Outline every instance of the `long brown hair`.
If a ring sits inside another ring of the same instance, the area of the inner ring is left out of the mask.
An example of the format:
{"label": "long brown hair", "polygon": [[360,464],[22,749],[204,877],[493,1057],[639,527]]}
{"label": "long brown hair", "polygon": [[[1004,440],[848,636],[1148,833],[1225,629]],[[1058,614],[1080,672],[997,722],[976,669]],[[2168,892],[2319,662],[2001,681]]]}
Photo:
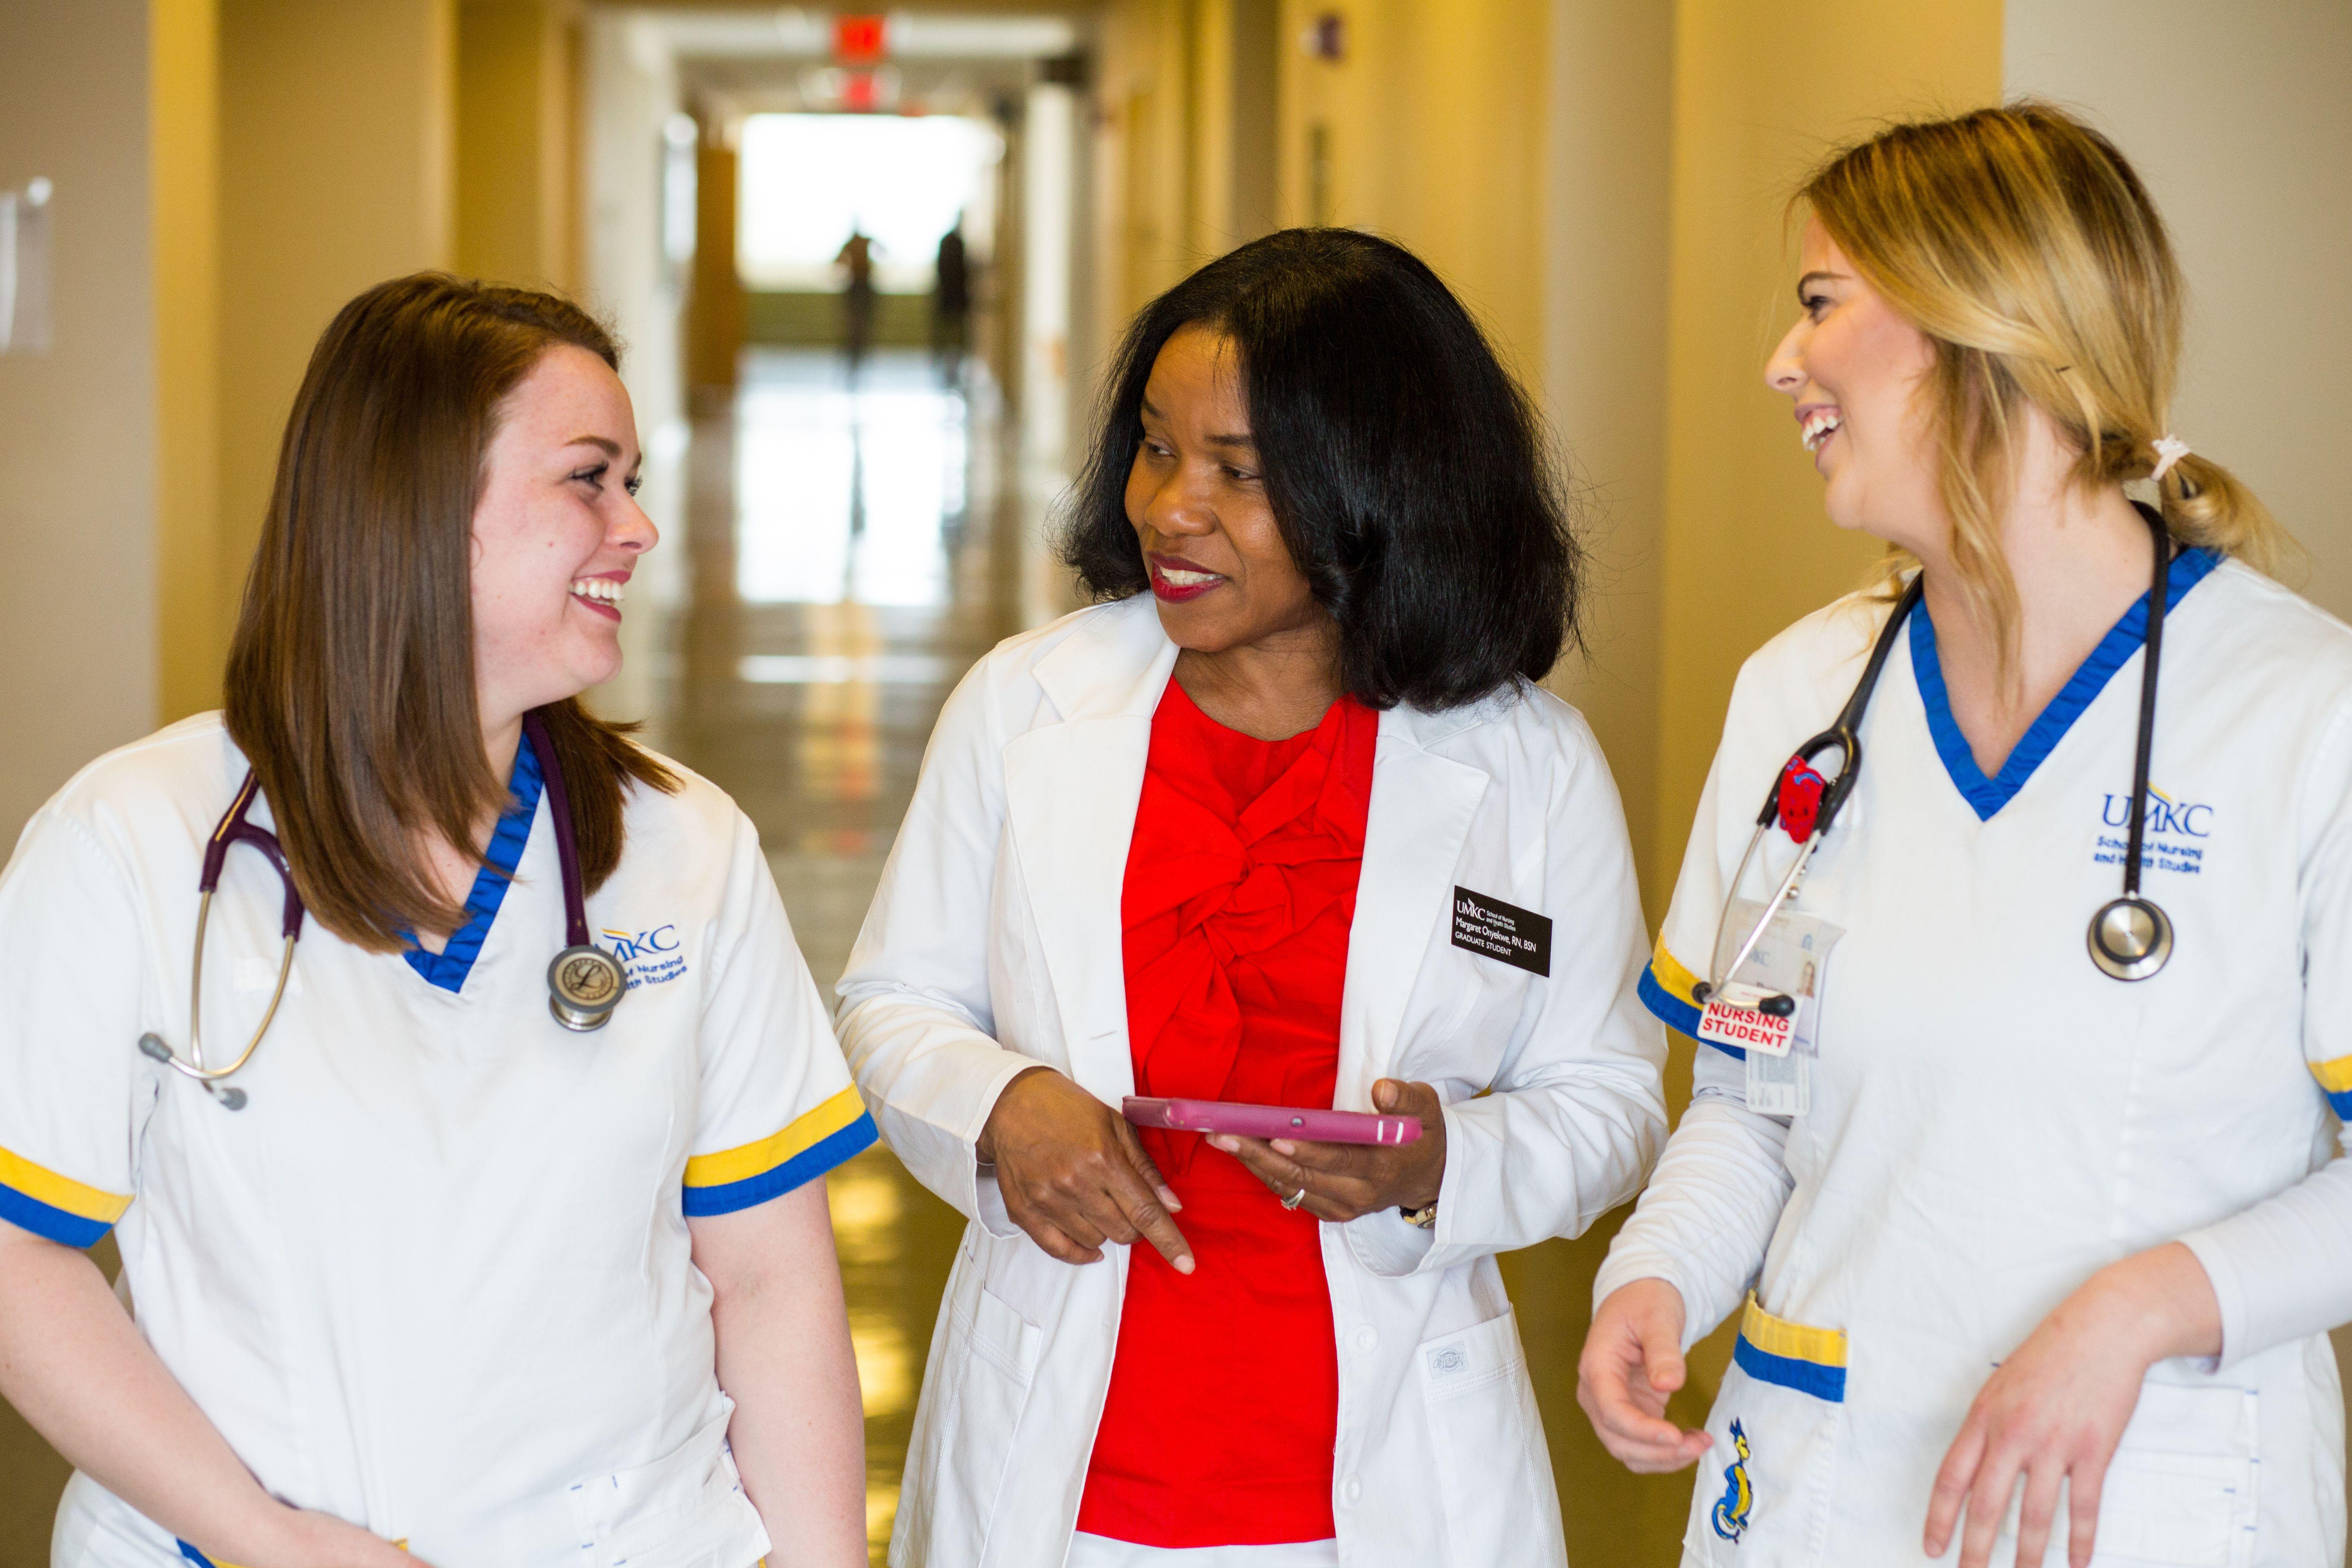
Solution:
{"label": "long brown hair", "polygon": [[[432,835],[477,856],[479,824],[509,802],[485,755],[478,710],[470,584],[471,526],[503,400],[551,348],[574,345],[619,368],[612,335],[578,306],[558,296],[420,273],[375,286],[344,306],[318,342],[286,427],[272,496],[248,579],[226,671],[226,724],[257,774],[309,912],[345,940],[375,952],[404,949],[409,931],[454,931],[466,913],[430,880],[418,845]],[[627,738],[628,727],[598,720],[572,698],[541,709],[568,792],[585,884],[592,890],[619,864],[625,793],[632,783],[674,793],[677,777]]]}
{"label": "long brown hair", "polygon": [[[1889,304],[1929,339],[1936,359],[1922,395],[1937,450],[1939,490],[1952,525],[1951,563],[1964,596],[1995,633],[2001,669],[2012,669],[2019,603],[1999,538],[2025,405],[2040,406],[2076,454],[2073,479],[2086,488],[2148,478],[2159,459],[2154,443],[2167,435],[2181,345],[2184,284],[2166,226],[2136,171],[2108,139],[2051,104],[2023,100],[1953,118],[1898,124],[1834,154],[1803,184],[1791,207],[1809,212]],[[2294,545],[2251,491],[2221,465],[2196,454],[2179,458],[2157,487],[2159,509],[2174,535],[2272,571]],[[1889,582],[1917,567],[1906,552],[1889,559]]]}

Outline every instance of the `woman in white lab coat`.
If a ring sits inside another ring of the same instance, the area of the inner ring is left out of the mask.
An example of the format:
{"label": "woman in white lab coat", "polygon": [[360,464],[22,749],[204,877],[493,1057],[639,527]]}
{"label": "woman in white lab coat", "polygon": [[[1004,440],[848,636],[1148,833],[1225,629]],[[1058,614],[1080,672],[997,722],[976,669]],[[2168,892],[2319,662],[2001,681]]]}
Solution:
{"label": "woman in white lab coat", "polygon": [[[424,274],[378,285],[347,305],[324,333],[296,398],[230,660],[227,704],[93,761],[32,818],[0,889],[0,1391],[75,1467],[54,1531],[54,1568],[415,1568],[418,1563],[530,1568],[712,1568],[865,1562],[857,1390],[821,1174],[874,1140],[750,824],[721,792],[593,716],[577,699],[617,670],[624,587],[656,533],[636,504],[638,436],[607,331],[562,298]],[[115,1231],[124,1301],[80,1250]]]}
{"label": "woman in white lab coat", "polygon": [[[2254,568],[2279,551],[2278,527],[2227,471],[2169,434],[2184,289],[2159,216],[2122,153],[2064,113],[2032,103],[1894,128],[1832,159],[1807,186],[1799,317],[1765,369],[1823,482],[1830,520],[1895,545],[1885,588],[1847,596],[1780,633],[1742,669],[1644,994],[1663,1018],[1697,1039],[1695,1100],[1599,1278],[1580,1396],[1611,1449],[1645,1471],[1700,1464],[1683,1562],[1725,1568],[1827,1563],[2300,1568],[2345,1559],[2341,1393],[2326,1329],[2352,1316],[2352,1168],[2329,1110],[2352,1111],[2347,919],[2352,917],[2352,633]],[[1703,1432],[1664,1418],[1689,1343],[1736,1313],[1739,1338]]]}
{"label": "woman in white lab coat", "polygon": [[[1633,994],[1643,942],[1624,826],[1607,769],[1581,719],[1540,687],[1571,616],[1574,559],[1535,419],[1463,309],[1423,264],[1387,241],[1329,229],[1278,233],[1215,262],[1145,310],[1126,339],[1064,545],[1096,605],[998,647],[951,696],[842,990],[841,1037],[887,1140],[918,1176],[971,1218],[933,1340],[892,1552],[900,1568],[1029,1564],[1559,1564],[1564,1553],[1546,1447],[1496,1253],[1580,1231],[1638,1184],[1661,1131],[1661,1037]],[[1134,1093],[1418,1115],[1425,1135],[1394,1149],[1133,1130],[1118,1109]]]}

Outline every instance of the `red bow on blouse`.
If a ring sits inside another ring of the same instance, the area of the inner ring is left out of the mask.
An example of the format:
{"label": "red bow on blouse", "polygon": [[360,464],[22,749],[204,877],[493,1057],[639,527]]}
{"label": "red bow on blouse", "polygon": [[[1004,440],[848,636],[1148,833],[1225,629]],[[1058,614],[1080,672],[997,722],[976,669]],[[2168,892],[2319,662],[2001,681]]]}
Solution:
{"label": "red bow on blouse", "polygon": [[[1318,877],[1318,863],[1360,859],[1366,807],[1332,760],[1357,724],[1378,725],[1376,713],[1343,701],[1328,714],[1306,750],[1234,818],[1184,791],[1181,768],[1148,773],[1139,821],[1155,825],[1151,835],[1132,845],[1123,911],[1129,981],[1129,1015],[1139,1094],[1219,1100],[1224,1093],[1244,1035],[1235,984],[1261,955],[1306,927],[1354,889],[1354,877]],[[1198,1138],[1150,1138],[1153,1153],[1179,1173],[1189,1166]],[[1223,795],[1213,778],[1195,781],[1213,803]]]}

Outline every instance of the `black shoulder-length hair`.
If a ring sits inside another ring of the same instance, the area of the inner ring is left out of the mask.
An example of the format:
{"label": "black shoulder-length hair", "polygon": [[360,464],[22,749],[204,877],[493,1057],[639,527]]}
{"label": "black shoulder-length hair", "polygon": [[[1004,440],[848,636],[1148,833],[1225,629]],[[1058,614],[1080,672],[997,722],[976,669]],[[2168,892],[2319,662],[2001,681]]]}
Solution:
{"label": "black shoulder-length hair", "polygon": [[1060,553],[1094,601],[1127,597],[1150,585],[1124,497],[1140,438],[1144,388],[1161,347],[1181,328],[1197,324],[1219,331],[1239,353],[1251,426],[1271,508],[1294,562],[1340,628],[1344,689],[1370,706],[1443,710],[1475,700],[1518,679],[1539,681],[1553,666],[1576,626],[1580,558],[1542,423],[1468,312],[1426,265],[1400,245],[1350,229],[1303,228],[1272,233],[1207,265],[1145,307],[1126,333],[1108,380],[1091,450],[1059,531]]}

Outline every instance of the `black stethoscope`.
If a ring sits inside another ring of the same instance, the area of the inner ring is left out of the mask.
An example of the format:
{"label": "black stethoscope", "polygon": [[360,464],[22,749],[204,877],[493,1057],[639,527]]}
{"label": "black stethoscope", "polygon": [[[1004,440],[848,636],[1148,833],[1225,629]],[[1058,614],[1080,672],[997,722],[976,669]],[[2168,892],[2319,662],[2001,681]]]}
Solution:
{"label": "black stethoscope", "polygon": [[[1858,731],[1895,639],[1922,595],[1925,574],[1914,575],[1882,629],[1857,685],[1831,727],[1803,742],[1790,758],[1766,799],[1751,839],[1729,886],[1718,930],[1727,926],[1738,887],[1765,834],[1781,821],[1802,844],[1799,855],[1730,961],[1693,990],[1701,1006],[1747,961],[1779,910],[1800,887],[1806,866],[1856,785],[1863,757]],[[2155,563],[2149,594],[2127,847],[2121,896],[2098,909],[2085,935],[2091,960],[2104,973],[2121,981],[2138,981],[2162,970],[2173,948],[2173,925],[2159,906],[2140,895],[2140,869],[2172,542],[2158,513],[2135,501],[2153,537]],[[1757,1004],[1759,1010],[1783,1017],[1795,1010],[1793,999],[1775,994]],[[1836,778],[1824,779],[1812,762],[1831,749],[1842,753]]]}
{"label": "black stethoscope", "polygon": [[[262,1041],[283,998],[306,911],[278,837],[247,819],[259,790],[251,770],[208,839],[198,884],[199,904],[192,964],[190,1054],[183,1058],[152,1031],[140,1037],[141,1053],[194,1079],[231,1111],[244,1108],[246,1091],[219,1084],[244,1068]],[[266,857],[280,878],[283,889],[282,951],[275,988],[259,1026],[234,1061],[218,1068],[207,1066],[200,1037],[205,941],[210,906],[230,847],[240,842],[250,844]],[[551,960],[547,973],[550,1013],[565,1028],[585,1033],[604,1026],[626,990],[626,977],[616,957],[590,942],[573,822],[553,746],[537,712],[526,713],[523,731],[540,763],[554,828],[565,904],[567,946]]]}

